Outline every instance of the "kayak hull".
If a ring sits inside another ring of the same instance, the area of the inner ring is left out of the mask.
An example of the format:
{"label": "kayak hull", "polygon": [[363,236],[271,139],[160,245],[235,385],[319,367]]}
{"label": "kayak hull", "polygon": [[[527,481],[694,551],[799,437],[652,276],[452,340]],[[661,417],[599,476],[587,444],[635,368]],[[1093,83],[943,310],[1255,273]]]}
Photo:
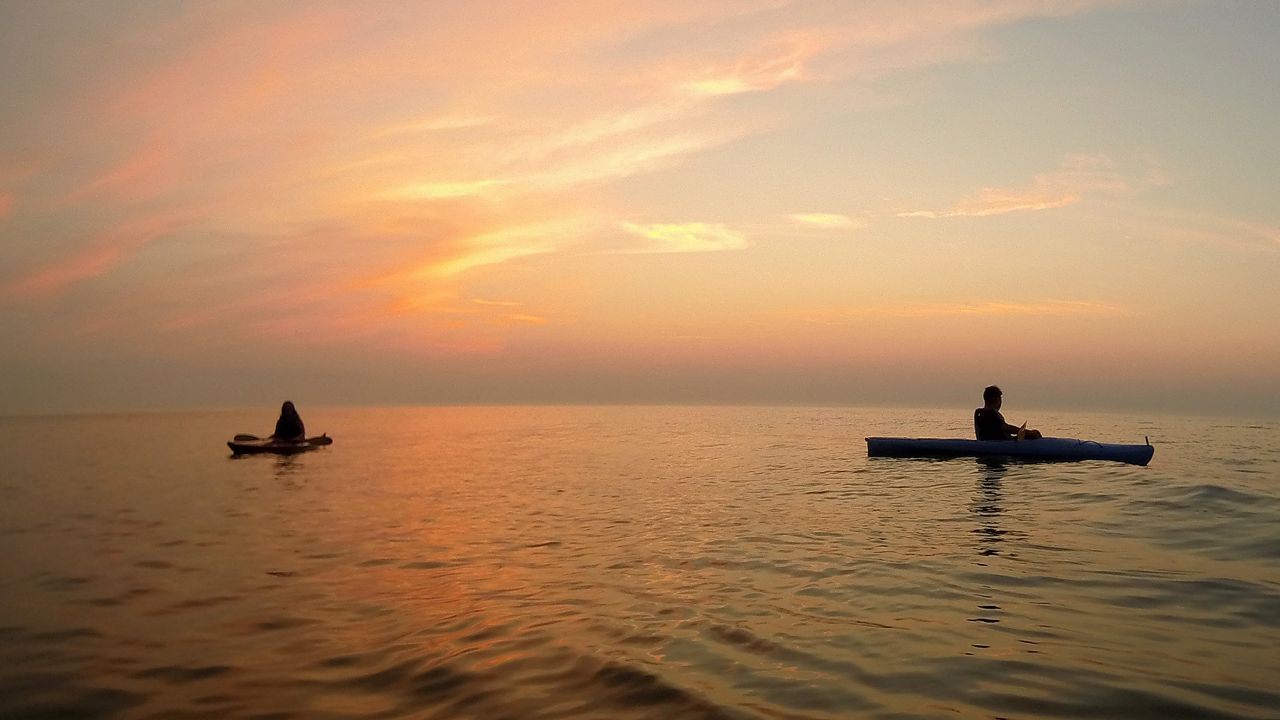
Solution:
{"label": "kayak hull", "polygon": [[1139,445],[1106,443],[1068,438],[1046,438],[1018,441],[986,441],[939,438],[901,438],[867,437],[868,457],[925,457],[936,458],[979,457],[1014,458],[1033,461],[1063,461],[1106,460],[1146,466],[1153,457],[1154,447],[1149,444]]}
{"label": "kayak hull", "polygon": [[286,455],[293,455],[309,451],[332,443],[332,439],[326,435],[306,439],[300,442],[283,442],[269,439],[237,440],[228,441],[227,445],[234,455],[265,454]]}

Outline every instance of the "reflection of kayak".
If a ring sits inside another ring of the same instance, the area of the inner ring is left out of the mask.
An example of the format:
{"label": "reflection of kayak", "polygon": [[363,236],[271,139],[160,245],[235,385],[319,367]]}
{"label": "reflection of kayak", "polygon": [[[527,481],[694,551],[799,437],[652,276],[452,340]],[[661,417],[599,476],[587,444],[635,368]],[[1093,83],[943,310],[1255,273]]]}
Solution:
{"label": "reflection of kayak", "polygon": [[275,454],[288,455],[300,453],[331,444],[333,440],[326,435],[312,437],[300,442],[289,442],[258,438],[251,436],[237,436],[234,440],[226,442],[234,455],[270,453]]}
{"label": "reflection of kayak", "polygon": [[984,441],[959,439],[866,437],[869,457],[931,457],[940,458],[963,457],[1006,457],[1033,460],[1057,461],[1110,460],[1146,466],[1154,455],[1154,447],[1149,444],[1139,445],[1103,443],[1066,438],[1048,438],[1018,441]]}

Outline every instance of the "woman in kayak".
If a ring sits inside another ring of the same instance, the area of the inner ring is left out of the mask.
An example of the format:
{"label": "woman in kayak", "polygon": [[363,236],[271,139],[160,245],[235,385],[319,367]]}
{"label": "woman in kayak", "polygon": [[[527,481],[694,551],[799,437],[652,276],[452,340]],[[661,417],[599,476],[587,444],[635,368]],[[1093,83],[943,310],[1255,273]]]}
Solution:
{"label": "woman in kayak", "polygon": [[1002,392],[998,386],[993,385],[985,388],[983,393],[984,407],[975,410],[974,421],[977,440],[990,440],[999,441],[1019,439],[1039,439],[1043,436],[1038,430],[1030,429],[1024,429],[1007,424],[999,411],[1002,404]]}
{"label": "woman in kayak", "polygon": [[290,442],[302,442],[305,438],[305,431],[304,424],[291,401],[285,401],[282,406],[280,417],[277,421],[275,431],[270,437],[274,440]]}

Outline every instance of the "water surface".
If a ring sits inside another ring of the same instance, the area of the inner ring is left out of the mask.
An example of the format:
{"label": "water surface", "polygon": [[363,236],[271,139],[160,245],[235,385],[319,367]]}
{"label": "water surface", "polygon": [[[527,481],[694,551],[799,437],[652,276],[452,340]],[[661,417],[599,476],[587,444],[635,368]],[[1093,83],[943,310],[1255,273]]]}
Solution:
{"label": "water surface", "polygon": [[1094,462],[1047,464],[866,458],[864,435],[968,436],[968,411],[672,407],[311,410],[301,407],[309,430],[334,435],[334,446],[295,458],[230,458],[223,442],[236,432],[268,432],[270,411],[1,419],[0,443],[0,718],[879,718],[1280,717],[1280,447],[1275,423],[1037,413],[1031,424],[1053,435],[1158,445],[1149,468]]}

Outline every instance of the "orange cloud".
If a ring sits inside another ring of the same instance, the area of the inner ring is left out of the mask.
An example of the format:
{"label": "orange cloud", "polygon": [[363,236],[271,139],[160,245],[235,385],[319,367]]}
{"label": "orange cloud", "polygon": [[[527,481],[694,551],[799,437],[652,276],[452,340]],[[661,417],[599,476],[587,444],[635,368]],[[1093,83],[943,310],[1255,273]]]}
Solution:
{"label": "orange cloud", "polygon": [[421,277],[447,277],[480,267],[505,262],[513,259],[550,252],[575,241],[583,227],[583,220],[567,220],[511,227],[467,238],[453,256],[433,263],[418,270],[414,274]]}
{"label": "orange cloud", "polygon": [[[676,168],[692,157],[761,131],[798,108],[751,109],[769,91],[956,57],[956,46],[940,40],[1045,11],[1038,3],[1002,5],[1000,13],[972,5],[926,13],[898,4],[782,8],[775,0],[697,3],[675,0],[623,5],[553,0],[544,4],[457,5],[445,18],[426,6],[388,5],[373,17],[344,4],[270,5],[239,14],[192,5],[166,27],[141,30],[155,64],[105,65],[92,93],[79,93],[49,115],[92,118],[93,135],[61,138],[70,155],[112,160],[95,166],[60,165],[57,187],[70,189],[76,212],[117,215],[139,205],[191,218],[193,241],[166,258],[207,280],[198,303],[164,275],[168,264],[139,265],[141,282],[130,294],[162,293],[178,307],[153,303],[159,326],[174,332],[216,328],[252,311],[260,315],[260,331],[289,333],[317,310],[333,320],[326,338],[370,338],[380,343],[495,350],[511,332],[555,330],[564,308],[487,305],[458,298],[495,291],[481,283],[528,258],[617,242],[616,181]],[[114,271],[165,232],[138,227],[84,238],[61,260],[3,285],[6,296],[48,295]],[[678,253],[737,250],[750,244],[741,224],[621,224],[635,252]],[[862,220],[829,213],[789,215],[789,222],[820,230],[858,227]],[[698,42],[671,41],[682,32]]]}

